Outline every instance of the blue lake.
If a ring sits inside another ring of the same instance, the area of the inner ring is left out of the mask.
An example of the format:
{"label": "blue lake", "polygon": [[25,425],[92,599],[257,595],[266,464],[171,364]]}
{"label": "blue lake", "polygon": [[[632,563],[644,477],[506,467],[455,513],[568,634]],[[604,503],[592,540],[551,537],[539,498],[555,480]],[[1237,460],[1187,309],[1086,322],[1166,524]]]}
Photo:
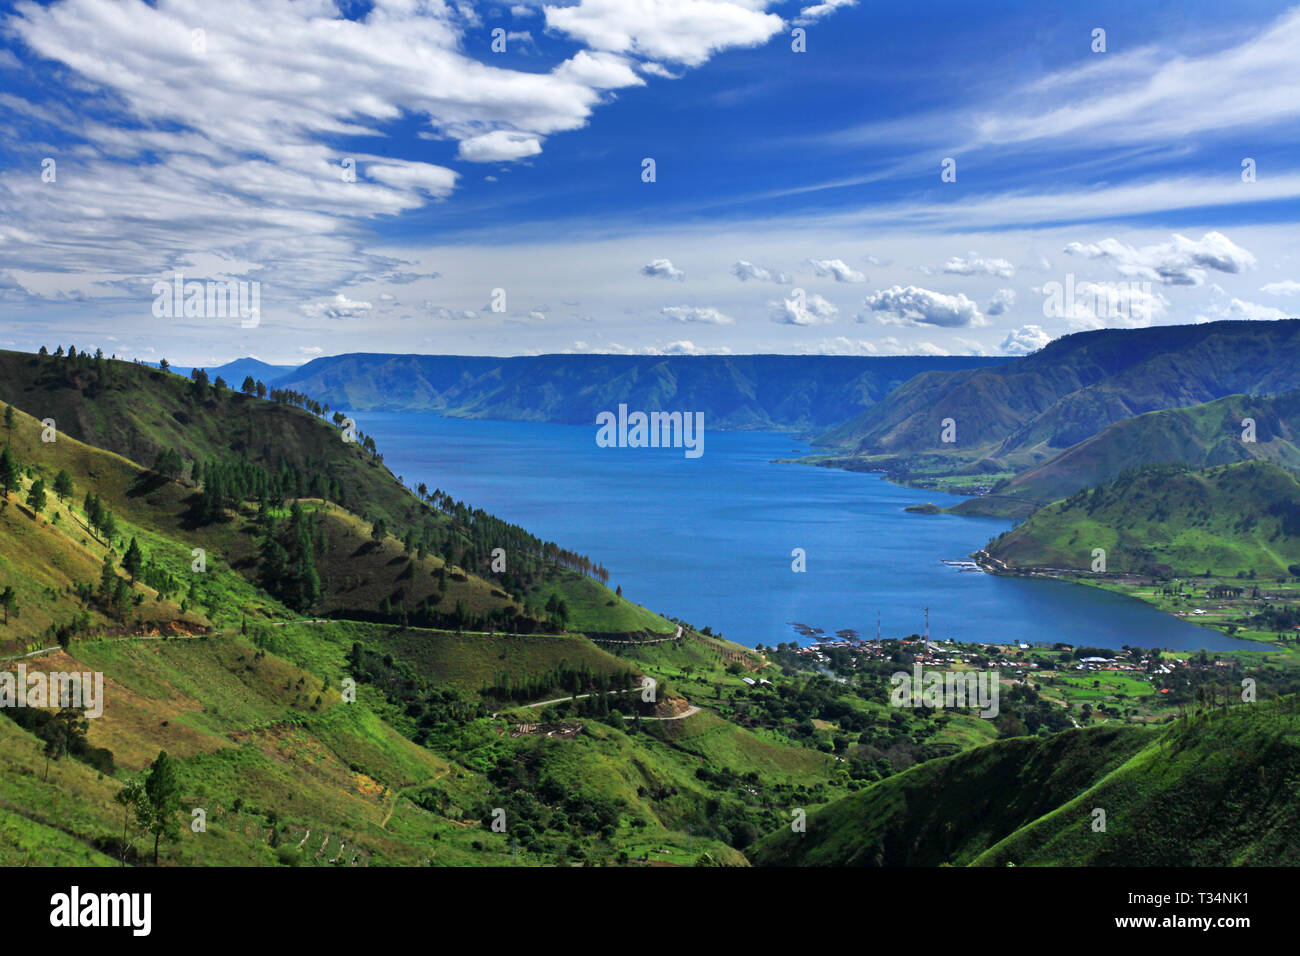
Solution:
{"label": "blue lake", "polygon": [[[628,598],[662,614],[674,616],[748,646],[797,639],[796,623],[833,635],[842,628],[873,638],[879,616],[884,637],[922,632],[928,605],[932,636],[988,642],[1053,641],[1112,648],[1131,646],[1223,650],[1251,645],[1168,616],[1136,600],[1065,582],[996,577],[946,566],[942,560],[962,560],[1008,526],[1004,520],[904,513],[907,504],[953,504],[960,498],[893,485],[877,476],[772,462],[806,453],[807,446],[787,436],[748,432],[706,432],[703,457],[688,460],[681,449],[599,448],[595,442],[596,427],[449,419],[426,413],[352,413],[361,429],[375,438],[388,466],[410,486],[424,482],[603,564]],[[806,572],[791,570],[795,547],[806,552]]]}

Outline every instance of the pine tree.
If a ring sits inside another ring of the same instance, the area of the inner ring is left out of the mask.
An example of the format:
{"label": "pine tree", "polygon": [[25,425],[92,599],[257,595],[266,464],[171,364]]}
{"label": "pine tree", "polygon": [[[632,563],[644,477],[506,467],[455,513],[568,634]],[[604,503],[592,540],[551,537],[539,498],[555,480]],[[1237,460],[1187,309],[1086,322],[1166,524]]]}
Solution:
{"label": "pine tree", "polygon": [[18,465],[14,457],[10,454],[8,446],[0,450],[0,487],[2,487],[6,496],[18,487],[19,479]]}
{"label": "pine tree", "polygon": [[160,751],[144,781],[143,798],[137,806],[137,820],[141,827],[155,836],[154,863],[158,862],[159,844],[163,836],[172,841],[179,837],[179,829],[175,817],[180,809],[180,787],[174,764],[164,751]]}
{"label": "pine tree", "polygon": [[73,486],[71,478],[66,470],[60,469],[54,480],[53,490],[61,503],[73,494]]}
{"label": "pine tree", "polygon": [[47,502],[47,498],[45,488],[45,483],[43,479],[37,479],[30,487],[27,499],[28,506],[38,515],[42,512]]}
{"label": "pine tree", "polygon": [[129,575],[133,586],[144,564],[142,553],[138,546],[136,539],[132,537],[127,551],[122,560],[122,567]]}
{"label": "pine tree", "polygon": [[110,603],[113,597],[116,578],[111,554],[105,555],[101,569],[101,576],[98,591],[99,597],[106,603]]}

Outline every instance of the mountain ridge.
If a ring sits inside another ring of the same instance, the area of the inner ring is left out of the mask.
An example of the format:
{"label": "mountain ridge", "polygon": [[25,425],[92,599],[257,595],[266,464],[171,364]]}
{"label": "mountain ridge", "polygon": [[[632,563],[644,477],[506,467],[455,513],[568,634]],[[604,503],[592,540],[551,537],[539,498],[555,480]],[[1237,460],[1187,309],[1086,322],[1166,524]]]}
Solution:
{"label": "mountain ridge", "polygon": [[276,381],[277,386],[305,391],[335,407],[359,411],[431,411],[455,417],[593,424],[597,412],[615,409],[620,402],[642,411],[704,411],[709,428],[809,432],[825,429],[877,401],[914,375],[933,369],[959,369],[993,365],[1009,360],[1001,357],[731,355],[680,356],[644,356],[593,354],[500,357],[350,353],[316,359]]}

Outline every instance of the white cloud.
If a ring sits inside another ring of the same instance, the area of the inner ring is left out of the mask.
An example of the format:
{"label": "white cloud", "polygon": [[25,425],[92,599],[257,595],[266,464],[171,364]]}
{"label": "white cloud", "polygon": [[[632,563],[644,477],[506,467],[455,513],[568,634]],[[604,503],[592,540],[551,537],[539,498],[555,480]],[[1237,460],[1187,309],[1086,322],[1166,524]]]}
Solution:
{"label": "white cloud", "polygon": [[783,272],[759,266],[744,260],[739,260],[732,267],[732,274],[743,281],[751,280],[766,281],[781,284],[787,284],[791,282],[790,276]]}
{"label": "white cloud", "polygon": [[598,346],[594,346],[583,340],[577,340],[570,347],[561,350],[561,354],[612,354],[635,355],[681,355],[730,354],[731,350],[727,348],[708,349],[697,346],[689,340],[680,340],[671,342],[662,347],[652,346],[630,347],[615,343]]}
{"label": "white cloud", "polygon": [[683,323],[700,323],[720,325],[729,325],[734,324],[734,319],[714,308],[710,307],[678,306],[671,306],[662,308],[661,313],[667,317]]}
{"label": "white cloud", "polygon": [[640,274],[644,276],[681,281],[685,278],[685,273],[673,266],[670,260],[663,258],[657,258],[641,268]]}
{"label": "white cloud", "polygon": [[815,4],[803,7],[800,11],[798,16],[793,22],[797,25],[808,25],[831,14],[840,9],[855,6],[858,0],[822,0]]}
{"label": "white cloud", "polygon": [[1207,232],[1199,241],[1175,234],[1170,242],[1136,248],[1109,237],[1096,243],[1069,242],[1063,250],[1066,254],[1105,261],[1113,265],[1121,275],[1157,281],[1167,285],[1202,285],[1209,270],[1235,274],[1255,266],[1256,259],[1253,254],[1235,244],[1219,231]]}
{"label": "white cloud", "polygon": [[1260,288],[1260,291],[1268,294],[1280,296],[1287,296],[1300,294],[1300,282],[1293,280],[1284,280],[1266,284]]}
{"label": "white cloud", "polygon": [[420,308],[432,318],[443,321],[463,321],[478,319],[478,312],[474,310],[455,310],[427,301],[420,304]]}
{"label": "white cloud", "polygon": [[636,72],[631,61],[624,57],[607,53],[582,50],[560,65],[555,71],[556,75],[565,77],[592,88],[602,90],[644,85],[645,81]]}
{"label": "white cloud", "polygon": [[658,63],[652,62],[642,62],[637,65],[640,71],[648,75],[656,76],[667,79],[679,79],[681,74],[675,74],[665,67]]}
{"label": "white cloud", "polygon": [[896,337],[890,336],[877,341],[861,339],[854,340],[844,336],[839,336],[834,338],[822,340],[814,349],[818,354],[833,355],[864,355],[868,356],[887,355],[929,355],[942,356],[951,354],[948,350],[928,341],[905,344]]}
{"label": "white cloud", "polygon": [[784,27],[780,16],[763,12],[765,0],[664,0],[581,0],[570,6],[545,6],[547,28],[564,33],[594,49],[628,54],[696,66],[724,48],[758,46]]}
{"label": "white cloud", "polygon": [[1226,303],[1211,303],[1204,313],[1198,314],[1196,321],[1200,323],[1223,320],[1272,321],[1291,318],[1293,316],[1282,310],[1269,306],[1246,301],[1233,297]]}
{"label": "white cloud", "polygon": [[999,347],[1004,354],[1023,356],[1039,350],[1047,345],[1053,338],[1038,325],[1031,324],[1009,332]]}
{"label": "white cloud", "polygon": [[1012,289],[1000,289],[995,294],[993,298],[986,307],[985,312],[988,316],[997,316],[1006,312],[1016,304],[1016,292]]}
{"label": "white cloud", "polygon": [[465,139],[460,142],[458,155],[461,159],[471,162],[497,162],[512,161],[540,154],[542,150],[539,138],[532,134],[501,130],[491,132]]}
{"label": "white cloud", "polygon": [[424,163],[406,162],[377,162],[365,164],[362,173],[367,179],[405,190],[418,189],[436,197],[445,197],[454,190],[458,174],[449,168]]}
{"label": "white cloud", "polygon": [[320,318],[332,320],[363,317],[372,310],[371,302],[349,300],[344,294],[340,293],[330,299],[318,302],[308,303],[301,306],[301,311],[306,315],[313,318]]}
{"label": "white cloud", "polygon": [[839,311],[835,305],[816,293],[804,295],[797,295],[768,303],[771,313],[772,321],[783,324],[806,326],[833,322]]}
{"label": "white cloud", "polygon": [[[950,295],[910,285],[906,287],[895,285],[888,289],[875,292],[864,299],[864,305],[879,315],[875,316],[882,324],[913,325],[927,325],[951,328],[982,326],[988,323],[975,303],[963,294]],[[858,321],[866,321],[865,314],[859,314]]]}
{"label": "white cloud", "polygon": [[[1160,37],[1148,34],[1144,45],[1125,44],[1127,49],[1070,59],[1074,65],[1007,90],[1004,96],[974,108],[967,103],[950,112],[928,112],[900,120],[871,123],[841,132],[836,138],[843,143],[918,142],[944,144],[945,156],[977,152],[986,157],[991,149],[1024,151],[1027,144],[1073,148],[1082,141],[1095,148],[1110,144],[1151,145],[1164,149],[1191,141],[1200,134],[1237,137],[1246,129],[1264,130],[1300,117],[1300,76],[1294,68],[1295,49],[1300,48],[1300,12],[1292,8],[1260,31],[1237,31],[1224,47],[1220,35],[1202,40],[1159,46]],[[1187,52],[1192,45],[1200,48],[1194,56]]]}
{"label": "white cloud", "polygon": [[940,268],[943,273],[964,275],[966,276],[979,274],[1007,278],[1013,277],[1015,270],[1014,265],[1006,259],[996,258],[990,259],[982,258],[972,251],[967,258],[953,256]]}
{"label": "white cloud", "polygon": [[[710,354],[710,350],[695,345],[688,340],[678,340],[670,343],[664,347],[663,352],[667,355],[695,355]],[[714,354],[725,354],[730,351],[727,349],[723,349]]]}
{"label": "white cloud", "polygon": [[808,259],[809,262],[819,276],[832,277],[838,282],[860,283],[867,280],[864,274],[851,268],[840,259]]}

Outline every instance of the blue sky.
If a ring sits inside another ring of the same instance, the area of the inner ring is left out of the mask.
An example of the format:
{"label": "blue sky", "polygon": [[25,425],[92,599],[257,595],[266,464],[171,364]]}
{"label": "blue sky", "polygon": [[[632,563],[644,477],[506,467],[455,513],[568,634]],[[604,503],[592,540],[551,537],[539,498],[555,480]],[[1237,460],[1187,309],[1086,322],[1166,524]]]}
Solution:
{"label": "blue sky", "polygon": [[[556,4],[510,3],[61,0],[0,5],[0,346],[27,349],[70,342],[124,356],[211,366],[245,354],[284,364],[356,350],[515,354],[562,351],[1021,354],[1078,329],[1234,319],[1270,320],[1300,313],[1300,268],[1297,260],[1300,8],[1270,3],[1162,3],[770,2],[766,0],[572,0]],[[157,315],[158,288],[179,273],[190,282],[240,282],[257,291],[255,320],[214,313]],[[955,159],[955,180],[941,180],[943,160]],[[655,160],[655,182],[642,181],[644,159]],[[1076,290],[1064,309],[1052,290]]]}

